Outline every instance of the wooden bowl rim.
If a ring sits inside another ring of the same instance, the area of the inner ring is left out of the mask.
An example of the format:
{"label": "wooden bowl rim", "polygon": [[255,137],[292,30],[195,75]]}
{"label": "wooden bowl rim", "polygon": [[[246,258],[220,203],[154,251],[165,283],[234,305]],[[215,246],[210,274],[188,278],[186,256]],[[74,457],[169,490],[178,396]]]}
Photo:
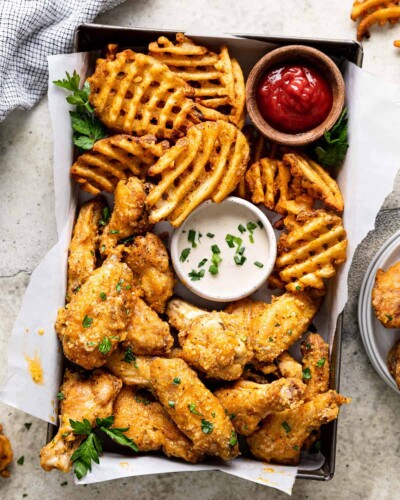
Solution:
{"label": "wooden bowl rim", "polygon": [[[345,100],[345,85],[342,74],[333,60],[328,56],[315,48],[302,45],[289,45],[272,50],[261,58],[252,69],[247,80],[246,87],[246,103],[247,111],[253,123],[259,131],[269,139],[276,143],[288,146],[304,146],[318,140],[327,130],[331,129],[339,117],[343,109]],[[326,119],[318,126],[306,132],[297,134],[285,133],[277,130],[267,122],[262,116],[257,106],[256,95],[257,86],[260,79],[267,70],[281,63],[302,58],[307,62],[313,64],[323,75],[331,86],[333,97],[333,102],[331,110]]]}

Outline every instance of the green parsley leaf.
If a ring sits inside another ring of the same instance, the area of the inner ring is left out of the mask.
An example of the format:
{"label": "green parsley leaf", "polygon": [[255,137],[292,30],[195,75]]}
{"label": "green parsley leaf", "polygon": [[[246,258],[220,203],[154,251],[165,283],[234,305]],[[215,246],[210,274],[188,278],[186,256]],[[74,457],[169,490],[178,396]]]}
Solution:
{"label": "green parsley leaf", "polygon": [[95,433],[91,432],[86,439],[72,455],[71,460],[74,464],[74,472],[78,479],[82,479],[88,472],[92,470],[92,461],[99,464],[99,456],[102,452],[102,444],[99,438]]}
{"label": "green parsley leaf", "polygon": [[93,321],[94,320],[86,315],[85,316],[82,322],[82,326],[85,328],[88,328],[92,325]]}
{"label": "green parsley leaf", "polygon": [[230,446],[232,447],[236,445],[238,441],[236,432],[235,431],[231,431],[231,437],[229,443]]}
{"label": "green parsley leaf", "polygon": [[124,279],[120,279],[117,283],[116,288],[117,293],[119,293],[120,292],[122,288],[122,284],[124,283]]}
{"label": "green parsley leaf", "polygon": [[23,465],[24,463],[24,456],[21,456],[17,461],[17,462],[19,465]]}
{"label": "green parsley leaf", "polygon": [[269,342],[274,342],[274,338],[273,337],[269,337]]}
{"label": "green parsley leaf", "polygon": [[101,353],[105,355],[111,350],[112,346],[112,344],[109,338],[108,337],[104,337],[99,344],[98,349]]}
{"label": "green parsley leaf", "polygon": [[384,315],[387,317],[388,321],[392,321],[393,319],[393,317],[391,315],[387,314]]}
{"label": "green parsley leaf", "polygon": [[349,146],[348,141],[348,125],[347,108],[344,109],[339,118],[331,130],[325,132],[323,137],[318,141],[314,151],[318,161],[320,162],[323,167],[328,168],[337,167],[342,164],[347,152]]}
{"label": "green parsley leaf", "polygon": [[291,336],[293,332],[292,333],[292,329],[288,329],[290,330],[287,330],[286,334],[290,336]]}
{"label": "green parsley leaf", "polygon": [[236,416],[236,414],[233,414],[233,413],[229,415],[230,420],[233,420]]}
{"label": "green parsley leaf", "polygon": [[183,249],[180,256],[180,260],[181,262],[185,262],[187,259],[191,251],[191,249],[190,248],[187,248]]}
{"label": "green parsley leaf", "polygon": [[137,396],[135,396],[135,401],[139,403],[144,404],[146,406],[150,404],[151,402],[151,401],[144,397],[140,398]]}
{"label": "green parsley leaf", "polygon": [[173,380],[173,384],[178,385],[181,383],[181,379],[179,377],[175,377]]}
{"label": "green parsley leaf", "polygon": [[27,431],[29,431],[32,425],[33,424],[29,422],[25,422],[27,423],[24,423],[24,427],[25,427]]}
{"label": "green parsley leaf", "polygon": [[111,415],[105,418],[96,418],[96,425],[98,426],[102,426],[108,428],[112,426],[114,422],[115,418],[113,415]]}
{"label": "green parsley leaf", "polygon": [[189,409],[191,413],[192,413],[199,416],[204,416],[196,410],[196,405],[193,403],[189,403],[188,406]]}
{"label": "green parsley leaf", "polygon": [[133,353],[131,347],[129,346],[125,352],[125,357],[124,355],[123,361],[130,364],[133,363],[134,367],[138,370],[138,366],[136,362],[136,357]]}
{"label": "green parsley leaf", "polygon": [[102,212],[103,216],[101,220],[100,218],[99,225],[105,226],[109,221],[110,217],[110,211],[108,206],[104,207]]}
{"label": "green parsley leaf", "polygon": [[310,370],[310,368],[308,367],[304,369],[303,370],[303,379],[311,379],[312,377]]}
{"label": "green parsley leaf", "polygon": [[203,432],[203,433],[208,434],[212,433],[214,427],[212,423],[204,419],[202,419],[201,422],[201,428]]}
{"label": "green parsley leaf", "polygon": [[53,81],[53,85],[54,84],[59,87],[63,88],[72,92],[78,91],[79,89],[80,77],[76,71],[74,70],[72,77],[70,76],[68,72],[66,72],[66,79]]}
{"label": "green parsley leaf", "polygon": [[63,393],[64,392],[59,391],[57,394],[57,399],[60,401],[64,399],[65,397]]}
{"label": "green parsley leaf", "polygon": [[289,425],[285,420],[282,424],[282,426],[286,432],[287,433],[289,433],[291,431],[291,427]]}
{"label": "green parsley leaf", "polygon": [[214,412],[211,413],[211,414],[214,419],[216,417],[216,413]]}
{"label": "green parsley leaf", "polygon": [[299,446],[298,445],[294,445],[293,448],[296,452],[297,451],[299,450]]}
{"label": "green parsley leaf", "polygon": [[78,136],[74,135],[73,138],[73,143],[79,148],[85,150],[90,150],[94,146],[95,140],[92,138],[84,136]]}
{"label": "green parsley leaf", "polygon": [[298,285],[294,288],[298,291],[301,291],[301,287]]}
{"label": "green parsley leaf", "polygon": [[316,366],[319,367],[323,367],[325,363],[325,358],[323,358],[319,359],[316,363]]}
{"label": "green parsley leaf", "polygon": [[100,430],[102,431],[115,442],[120,445],[125,446],[136,452],[140,451],[138,447],[134,441],[124,434],[130,428],[106,428],[101,425]]}
{"label": "green parsley leaf", "polygon": [[280,325],[278,322],[274,324],[274,327],[280,327]]}
{"label": "green parsley leaf", "polygon": [[171,400],[169,402],[168,400],[168,404],[171,408],[175,408],[175,402]]}
{"label": "green parsley leaf", "polygon": [[69,419],[69,422],[74,433],[74,434],[81,435],[88,435],[90,434],[92,429],[90,423],[87,419],[83,419],[83,421],[82,422]]}
{"label": "green parsley leaf", "polygon": [[102,291],[99,295],[102,301],[104,301],[108,298],[107,297],[106,293],[103,292]]}
{"label": "green parsley leaf", "polygon": [[118,230],[110,230],[109,233],[112,234],[119,234],[120,231]]}
{"label": "green parsley leaf", "polygon": [[125,286],[126,291],[127,290],[129,290],[133,287],[129,284]]}

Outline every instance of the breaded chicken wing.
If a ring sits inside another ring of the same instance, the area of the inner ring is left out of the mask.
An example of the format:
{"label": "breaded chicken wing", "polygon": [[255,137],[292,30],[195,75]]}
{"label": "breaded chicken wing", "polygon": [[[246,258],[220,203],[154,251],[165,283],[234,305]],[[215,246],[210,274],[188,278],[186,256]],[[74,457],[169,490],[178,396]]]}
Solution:
{"label": "breaded chicken wing", "polygon": [[[232,315],[224,312],[211,312],[203,311],[179,299],[174,299],[168,303],[167,314],[172,325],[184,326],[179,332],[179,342],[182,348],[181,357],[191,365],[209,377],[225,380],[234,380],[240,377],[246,364],[252,357],[252,352],[247,348],[248,334],[248,326],[241,324],[239,320]],[[187,313],[186,320],[182,319]]]}
{"label": "breaded chicken wing", "polygon": [[400,390],[400,339],[394,343],[388,354],[387,360],[389,372],[390,372]]}
{"label": "breaded chicken wing", "polygon": [[286,379],[282,378],[269,384],[259,384],[254,382],[242,380],[236,382],[233,386],[220,389],[214,392],[224,408],[228,412],[236,432],[247,436],[251,434],[257,429],[259,424],[267,415],[299,406],[303,402],[302,397],[306,390],[306,386],[298,379]]}
{"label": "breaded chicken wing", "polygon": [[378,269],[375,280],[375,284],[372,293],[372,304],[377,318],[385,328],[400,328],[400,262],[397,262],[385,271],[382,269]]}
{"label": "breaded chicken wing", "polygon": [[301,364],[297,361],[286,351],[285,351],[276,358],[275,362],[279,372],[282,377],[286,378],[291,377],[303,380],[303,369]]}
{"label": "breaded chicken wing", "polygon": [[293,465],[298,464],[301,448],[312,431],[319,429],[321,425],[329,422],[337,418],[340,406],[349,403],[351,400],[342,396],[331,389],[327,393],[320,394],[310,401],[297,408],[269,415],[264,421],[259,429],[246,439],[252,454],[256,457],[270,463]]}
{"label": "breaded chicken wing", "polygon": [[107,358],[106,368],[122,380],[125,385],[132,385],[145,388],[150,388],[150,366],[152,359],[151,357],[139,356],[134,355],[131,349],[129,348],[125,350],[120,346]]}
{"label": "breaded chicken wing", "polygon": [[98,247],[99,237],[99,223],[106,205],[103,198],[99,197],[84,204],[80,210],[74,228],[73,233],[68,252],[68,272],[67,295],[68,302],[93,272],[96,267],[96,251]]}
{"label": "breaded chicken wing", "polygon": [[166,455],[181,458],[189,462],[196,463],[202,458],[201,452],[195,449],[193,444],[178,428],[168,415],[161,404],[157,401],[154,401],[150,394],[143,392],[138,392],[137,389],[130,387],[124,387],[118,396],[114,404],[114,427],[125,428],[130,428],[124,434],[133,440],[137,445],[140,452],[162,450]]}
{"label": "breaded chicken wing", "polygon": [[306,292],[293,293],[287,292],[282,295],[277,297],[273,297],[271,304],[254,303],[251,333],[250,335],[255,358],[259,361],[267,363],[271,362],[298,340],[307,329],[318,309],[319,305],[319,300],[313,298]]}
{"label": "breaded chicken wing", "polygon": [[9,439],[4,435],[2,433],[2,427],[0,424],[0,476],[4,478],[10,477],[10,473],[6,468],[12,463],[13,457],[13,453]]}
{"label": "breaded chicken wing", "polygon": [[59,310],[55,328],[63,345],[64,354],[70,360],[86,369],[92,369],[104,365],[107,358],[119,342],[125,340],[130,319],[129,311],[133,309],[137,298],[135,292],[132,288],[133,284],[132,273],[127,265],[119,262],[115,256],[111,256],[97,269],[93,273],[72,298],[70,303],[65,307]]}
{"label": "breaded chicken wing", "polygon": [[329,358],[329,346],[319,334],[312,334],[314,333],[308,335],[306,339],[302,342],[301,346],[304,380],[307,385],[307,390],[305,396],[305,401],[308,401],[312,399],[318,394],[328,391],[329,387],[329,377],[330,373]]}
{"label": "breaded chicken wing", "polygon": [[147,215],[145,204],[146,194],[143,182],[138,178],[133,176],[119,181],[114,194],[114,208],[109,222],[105,227],[101,238],[100,247],[102,255],[106,256],[112,254],[119,240],[127,238],[133,235],[144,234],[151,228]]}
{"label": "breaded chicken wing", "polygon": [[170,265],[169,256],[167,251],[163,243],[159,237],[152,233],[148,233],[144,236],[136,237],[132,246],[126,247],[123,253],[123,258],[132,271],[134,278],[135,285],[143,291],[145,300],[149,306],[159,313],[164,313],[166,302],[172,296],[175,283],[174,274]]}
{"label": "breaded chicken wing", "polygon": [[105,418],[112,415],[114,401],[122,387],[122,382],[116,377],[108,373],[102,369],[98,369],[90,374],[74,372],[66,370],[60,391],[63,395],[60,405],[60,424],[57,434],[52,441],[42,448],[40,455],[41,467],[47,471],[57,469],[63,472],[68,472],[72,467],[71,456],[86,437],[82,435],[77,435],[72,432],[70,420],[81,421],[86,418],[91,425],[95,424],[96,418]]}
{"label": "breaded chicken wing", "polygon": [[173,359],[155,358],[151,364],[151,382],[153,390],[171,418],[182,432],[193,442],[195,447],[203,453],[219,457],[225,460],[230,460],[239,454],[236,434],[230,420],[219,401],[204,385],[199,379],[196,373],[181,359]]}
{"label": "breaded chicken wing", "polygon": [[174,340],[170,332],[169,326],[167,322],[161,320],[157,313],[140,298],[138,297],[136,302],[130,312],[130,320],[126,332],[126,339],[124,343],[124,347],[131,347],[134,354],[145,355],[162,355],[167,353],[172,347]]}

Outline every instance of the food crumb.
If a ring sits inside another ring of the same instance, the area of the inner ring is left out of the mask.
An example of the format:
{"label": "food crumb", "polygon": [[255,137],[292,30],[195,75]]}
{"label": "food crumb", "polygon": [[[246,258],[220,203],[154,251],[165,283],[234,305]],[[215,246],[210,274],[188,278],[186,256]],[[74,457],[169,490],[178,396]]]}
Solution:
{"label": "food crumb", "polygon": [[128,468],[129,467],[129,463],[127,462],[120,462],[119,465],[124,468]]}
{"label": "food crumb", "polygon": [[38,330],[38,335],[43,336],[45,332],[46,331],[42,328]]}
{"label": "food crumb", "polygon": [[41,365],[41,361],[37,352],[35,352],[33,359],[26,355],[25,358],[28,364],[28,370],[31,376],[33,381],[38,384],[43,384],[43,370]]}

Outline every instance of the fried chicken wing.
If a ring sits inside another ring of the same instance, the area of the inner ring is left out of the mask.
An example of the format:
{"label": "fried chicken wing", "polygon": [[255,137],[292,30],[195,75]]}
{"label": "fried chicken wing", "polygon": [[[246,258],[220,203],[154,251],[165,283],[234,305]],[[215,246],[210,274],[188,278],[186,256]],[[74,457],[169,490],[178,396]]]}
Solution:
{"label": "fried chicken wing", "polygon": [[106,366],[113,374],[121,379],[125,385],[132,385],[145,388],[150,388],[150,366],[152,359],[151,357],[139,356],[134,355],[131,349],[123,350],[120,345],[107,359]]}
{"label": "fried chicken wing", "polygon": [[40,455],[41,467],[47,471],[57,469],[63,472],[67,472],[72,468],[71,456],[84,440],[86,436],[73,434],[70,420],[81,421],[86,418],[92,426],[98,418],[105,418],[113,414],[113,403],[122,387],[122,382],[116,377],[99,368],[89,375],[66,370],[60,391],[63,395],[60,405],[60,424],[57,434],[52,441],[42,448]]}
{"label": "fried chicken wing", "polygon": [[102,216],[103,210],[106,206],[105,202],[103,198],[98,197],[84,204],[80,210],[74,228],[73,233],[68,252],[68,272],[67,295],[67,301],[71,300],[73,296],[94,271],[96,267],[96,251],[98,247],[99,237],[99,223]]}
{"label": "fried chicken wing", "polygon": [[239,454],[236,434],[231,422],[218,399],[209,391],[199,379],[196,373],[181,359],[173,359],[155,358],[151,364],[151,383],[154,391],[171,418],[182,432],[193,442],[195,447],[203,453],[220,457],[225,460],[230,460]]}
{"label": "fried chicken wing", "polygon": [[9,439],[4,435],[2,433],[2,427],[0,424],[0,476],[4,478],[10,477],[10,473],[6,468],[12,463],[13,457],[13,453]]}
{"label": "fried chicken wing", "polygon": [[233,386],[219,389],[214,393],[230,416],[232,422],[236,432],[247,436],[253,433],[257,429],[260,422],[268,415],[272,413],[281,412],[289,408],[294,408],[303,402],[302,397],[306,390],[306,386],[298,379],[286,379],[282,378],[269,384],[259,384],[254,382],[242,380],[236,382]]}
{"label": "fried chicken wing", "polygon": [[394,343],[388,354],[387,360],[389,372],[390,372],[400,390],[400,339]]}
{"label": "fried chicken wing", "polygon": [[189,462],[196,463],[202,458],[201,452],[195,449],[193,444],[178,428],[168,415],[161,404],[157,401],[154,401],[150,394],[143,392],[138,392],[137,389],[130,387],[124,387],[118,396],[114,404],[114,427],[126,428],[130,429],[124,433],[137,444],[140,452],[162,450],[166,455],[181,458]]}
{"label": "fried chicken wing", "polygon": [[377,318],[385,328],[400,328],[400,262],[398,262],[385,271],[379,268],[376,274],[375,283],[372,293],[372,304]]}
{"label": "fried chicken wing", "polygon": [[144,234],[152,227],[148,220],[145,205],[146,194],[143,182],[136,177],[130,177],[127,179],[123,179],[118,182],[114,195],[114,208],[109,222],[105,227],[101,238],[100,247],[101,253],[106,256],[111,254],[117,245],[118,241],[129,237],[133,235]]}
{"label": "fried chicken wing", "polygon": [[124,251],[124,260],[132,270],[136,286],[142,289],[144,295],[144,299],[150,307],[159,313],[164,313],[166,302],[172,296],[175,283],[174,273],[171,268],[168,253],[163,243],[159,237],[152,233],[148,233],[144,236],[136,237],[132,246],[126,247]]}
{"label": "fried chicken wing", "polygon": [[286,351],[277,357],[275,361],[279,372],[281,376],[286,378],[291,377],[303,380],[303,369],[301,364],[297,361]]}
{"label": "fried chicken wing", "polygon": [[200,308],[194,305],[179,298],[176,297],[170,300],[169,300],[165,311],[168,317],[168,320],[171,326],[173,326],[178,331],[182,330],[190,324],[192,320],[196,318],[209,312],[205,309]]}
{"label": "fried chicken wing", "polygon": [[319,305],[319,300],[313,299],[307,292],[293,293],[287,292],[282,295],[277,297],[273,297],[271,304],[255,303],[252,322],[251,333],[251,340],[255,358],[259,361],[268,363],[271,362],[298,340],[307,329],[318,309]]}
{"label": "fried chicken wing", "polygon": [[130,321],[126,333],[126,339],[124,343],[124,347],[130,347],[135,354],[144,355],[162,355],[167,353],[172,347],[174,340],[170,332],[169,326],[167,322],[161,320],[157,313],[140,298],[139,297],[130,312]]}
{"label": "fried chicken wing", "polygon": [[313,399],[297,408],[269,415],[264,421],[259,429],[246,439],[252,454],[256,457],[270,463],[293,465],[298,464],[301,448],[312,431],[319,429],[321,425],[329,422],[337,418],[340,405],[348,404],[351,400],[331,390],[323,394],[319,394]]}
{"label": "fried chicken wing", "polygon": [[[185,326],[179,332],[179,342],[182,348],[181,357],[191,365],[209,377],[225,380],[234,380],[240,377],[246,364],[252,357],[252,352],[247,348],[248,334],[248,325],[242,325],[233,315],[222,312],[210,312],[199,310],[179,298],[169,302],[167,313],[171,324]],[[184,322],[182,319],[188,311],[189,313]]]}
{"label": "fried chicken wing", "polygon": [[307,389],[305,397],[305,401],[308,401],[312,399],[318,394],[328,391],[329,387],[329,376],[330,372],[329,361],[329,346],[319,334],[309,334],[305,340],[301,343],[301,350],[303,358],[302,362],[303,366],[304,380],[307,385]]}
{"label": "fried chicken wing", "polygon": [[137,298],[135,292],[132,288],[133,284],[132,273],[127,265],[119,262],[115,256],[111,256],[97,269],[93,273],[72,298],[67,306],[59,310],[55,327],[63,346],[64,353],[67,358],[86,369],[92,369],[104,365],[107,358],[119,342],[125,340],[127,333],[127,328],[130,322],[129,310],[133,309]]}

